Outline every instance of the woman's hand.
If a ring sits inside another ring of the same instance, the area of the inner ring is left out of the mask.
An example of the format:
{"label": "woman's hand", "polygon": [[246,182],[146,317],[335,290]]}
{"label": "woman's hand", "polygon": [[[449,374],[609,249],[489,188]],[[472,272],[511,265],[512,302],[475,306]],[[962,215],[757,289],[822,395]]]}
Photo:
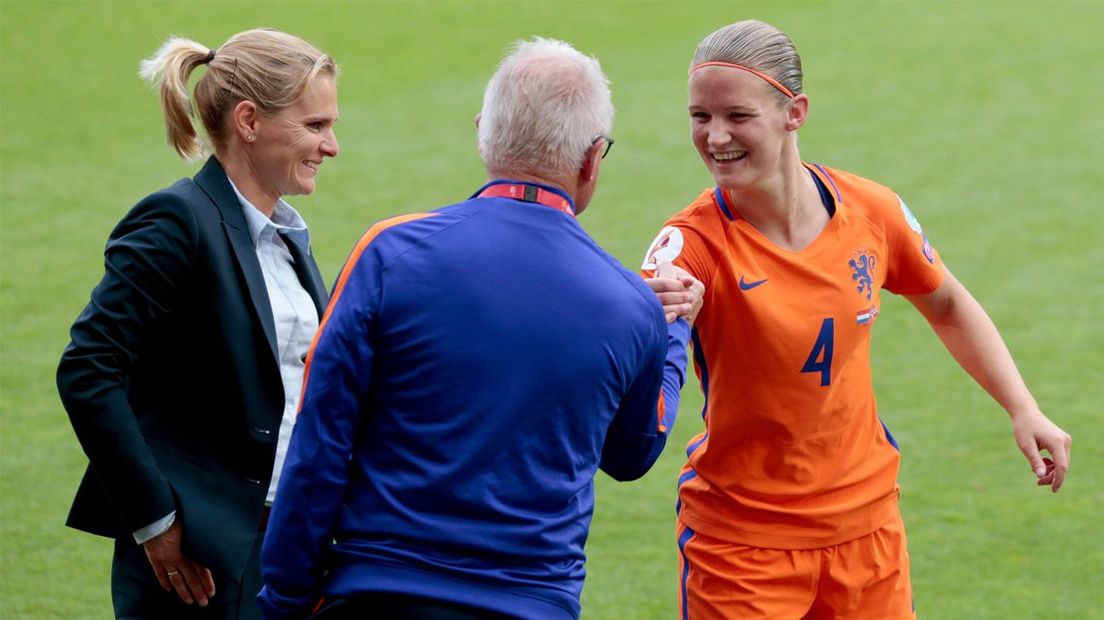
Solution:
{"label": "woman's hand", "polygon": [[[1019,415],[1013,419],[1013,430],[1017,445],[1029,462],[1037,479],[1037,486],[1050,486],[1053,493],[1057,492],[1062,485],[1070,464],[1071,436],[1052,422],[1040,411],[1036,410],[1032,413]],[[1042,455],[1041,451],[1049,452],[1049,458]]]}
{"label": "woman's hand", "polygon": [[143,546],[155,575],[165,592],[175,591],[183,602],[190,605],[195,601],[201,607],[206,607],[209,598],[215,595],[215,588],[210,570],[203,566],[185,557],[181,552],[182,526],[179,518],[163,533],[145,542]]}

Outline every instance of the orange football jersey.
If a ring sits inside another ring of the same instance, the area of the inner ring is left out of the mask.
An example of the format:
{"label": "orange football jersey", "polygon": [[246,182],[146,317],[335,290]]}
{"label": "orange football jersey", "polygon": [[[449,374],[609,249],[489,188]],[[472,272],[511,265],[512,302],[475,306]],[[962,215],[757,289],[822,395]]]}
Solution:
{"label": "orange football jersey", "polygon": [[899,456],[895,441],[878,417],[872,386],[870,359],[871,328],[877,319],[882,288],[901,295],[933,292],[943,280],[943,264],[904,202],[890,189],[846,172],[806,165],[820,186],[826,207],[835,212],[817,238],[805,249],[794,252],[776,246],[736,213],[722,189],[708,190],[667,223],[646,255],[644,270],[669,259],[705,283],[706,294],[692,334],[695,368],[705,396],[705,431],[688,444],[688,461],[679,480],[679,519],[693,530],[736,543],[769,548],[806,549],[838,544],[868,534],[891,520],[896,511]]}

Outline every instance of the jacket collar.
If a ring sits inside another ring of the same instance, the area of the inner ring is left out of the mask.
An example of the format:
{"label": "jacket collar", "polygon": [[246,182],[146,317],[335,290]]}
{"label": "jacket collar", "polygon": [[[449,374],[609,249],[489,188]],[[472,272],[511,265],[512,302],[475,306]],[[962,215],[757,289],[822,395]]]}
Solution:
{"label": "jacket collar", "polygon": [[247,222],[236,194],[221,163],[212,154],[194,179],[195,183],[206,193],[219,210],[224,223],[232,228],[248,230]]}

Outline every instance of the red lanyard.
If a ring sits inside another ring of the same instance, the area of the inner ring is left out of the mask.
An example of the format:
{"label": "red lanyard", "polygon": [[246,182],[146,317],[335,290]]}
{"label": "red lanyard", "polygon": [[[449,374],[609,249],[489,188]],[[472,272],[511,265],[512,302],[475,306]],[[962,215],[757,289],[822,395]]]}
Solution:
{"label": "red lanyard", "polygon": [[504,197],[534,203],[538,203],[561,211],[574,217],[574,211],[569,200],[558,194],[533,185],[518,183],[498,183],[488,187],[478,194],[477,197]]}

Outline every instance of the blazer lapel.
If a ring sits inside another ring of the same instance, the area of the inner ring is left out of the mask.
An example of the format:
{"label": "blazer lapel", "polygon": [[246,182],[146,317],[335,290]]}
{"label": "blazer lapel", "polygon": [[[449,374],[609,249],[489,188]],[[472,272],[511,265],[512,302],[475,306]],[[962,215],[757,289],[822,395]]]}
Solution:
{"label": "blazer lapel", "polygon": [[300,282],[313,300],[319,319],[323,316],[328,300],[328,294],[307,240],[300,234],[280,234],[294,260],[294,268]]}
{"label": "blazer lapel", "polygon": [[222,224],[236,256],[238,265],[244,278],[256,317],[262,328],[267,340],[274,360],[279,360],[274,319],[262,271],[256,255],[256,251],[245,220],[241,205],[219,162],[212,156],[194,179],[220,210],[222,217]]}

